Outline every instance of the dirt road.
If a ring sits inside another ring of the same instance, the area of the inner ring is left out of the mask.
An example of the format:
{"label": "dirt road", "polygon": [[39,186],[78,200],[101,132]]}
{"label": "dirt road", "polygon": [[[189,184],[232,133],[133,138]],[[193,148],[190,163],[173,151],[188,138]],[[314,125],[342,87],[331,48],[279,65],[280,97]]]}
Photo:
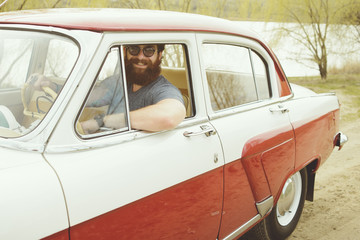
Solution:
{"label": "dirt road", "polygon": [[349,137],[349,141],[341,151],[334,150],[331,156],[320,168],[316,177],[315,192],[315,202],[306,202],[302,216],[298,225],[295,231],[287,240],[340,240],[360,240],[360,125],[360,121],[356,123],[348,123],[342,126],[341,130]]}

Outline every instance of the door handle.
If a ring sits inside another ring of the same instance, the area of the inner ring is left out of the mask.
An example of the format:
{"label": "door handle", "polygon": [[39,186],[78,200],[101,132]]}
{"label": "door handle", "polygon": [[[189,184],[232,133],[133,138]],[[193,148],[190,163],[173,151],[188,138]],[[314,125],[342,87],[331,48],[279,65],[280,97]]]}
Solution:
{"label": "door handle", "polygon": [[196,132],[192,132],[186,131],[182,134],[186,137],[189,137],[202,135],[204,134],[208,137],[212,135],[215,135],[216,134],[216,130],[212,127],[207,125],[203,125],[199,127],[203,130]]}
{"label": "door handle", "polygon": [[279,112],[284,113],[289,112],[289,109],[280,104],[275,107],[272,107],[268,110],[271,110],[269,111],[273,113],[275,112]]}

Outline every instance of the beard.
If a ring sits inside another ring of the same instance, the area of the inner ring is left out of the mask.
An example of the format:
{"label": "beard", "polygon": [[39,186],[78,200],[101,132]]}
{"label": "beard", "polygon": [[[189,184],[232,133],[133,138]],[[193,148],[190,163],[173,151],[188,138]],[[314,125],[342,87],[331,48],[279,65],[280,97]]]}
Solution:
{"label": "beard", "polygon": [[[141,60],[134,58],[135,59],[126,60],[125,62],[125,66],[127,81],[130,84],[136,84],[141,86],[145,86],[151,83],[157,79],[160,74],[161,70],[161,60],[159,59],[155,59],[157,60],[153,63],[149,60],[145,59]],[[141,62],[147,65],[147,68],[143,71],[139,71],[139,69],[137,69],[132,65],[138,63]]]}

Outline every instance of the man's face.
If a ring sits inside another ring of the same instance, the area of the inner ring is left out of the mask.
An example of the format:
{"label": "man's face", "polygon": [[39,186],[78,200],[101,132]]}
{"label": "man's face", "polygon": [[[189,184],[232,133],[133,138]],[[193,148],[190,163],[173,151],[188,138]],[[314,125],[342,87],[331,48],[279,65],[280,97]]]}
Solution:
{"label": "man's face", "polygon": [[129,82],[143,86],[147,85],[153,81],[159,76],[161,69],[160,67],[162,52],[158,52],[157,45],[130,45],[125,48],[125,62],[126,74]]}

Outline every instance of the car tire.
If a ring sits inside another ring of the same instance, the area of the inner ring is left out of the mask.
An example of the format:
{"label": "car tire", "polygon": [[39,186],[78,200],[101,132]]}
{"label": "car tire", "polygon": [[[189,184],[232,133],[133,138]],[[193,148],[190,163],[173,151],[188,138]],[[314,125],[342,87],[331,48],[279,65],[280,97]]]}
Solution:
{"label": "car tire", "polygon": [[253,240],[257,239],[262,240],[277,240],[286,239],[294,230],[300,218],[304,205],[307,189],[307,170],[305,168],[290,177],[286,182],[282,190],[281,195],[277,203],[268,216],[254,227],[242,237],[239,239],[244,240]]}

